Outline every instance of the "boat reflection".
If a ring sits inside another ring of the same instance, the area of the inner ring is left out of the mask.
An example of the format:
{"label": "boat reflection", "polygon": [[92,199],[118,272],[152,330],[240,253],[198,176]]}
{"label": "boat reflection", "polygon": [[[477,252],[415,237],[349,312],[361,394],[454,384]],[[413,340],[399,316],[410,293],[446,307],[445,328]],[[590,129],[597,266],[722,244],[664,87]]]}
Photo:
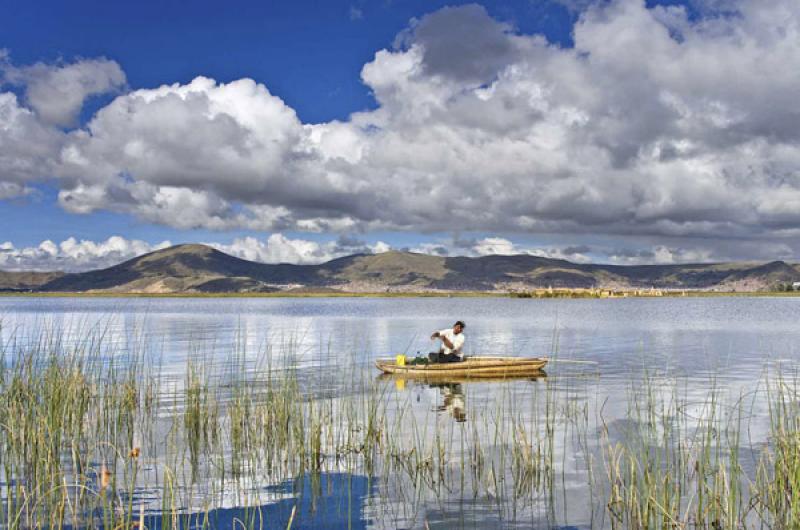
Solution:
{"label": "boat reflection", "polygon": [[435,412],[450,414],[456,422],[467,422],[465,386],[470,383],[501,383],[527,381],[533,382],[547,377],[545,371],[541,370],[536,373],[525,376],[494,378],[447,377],[428,378],[417,376],[410,376],[394,374],[382,374],[378,376],[378,380],[393,381],[397,390],[402,391],[406,390],[407,386],[423,386],[433,389],[438,389],[441,397],[441,404],[436,406]]}

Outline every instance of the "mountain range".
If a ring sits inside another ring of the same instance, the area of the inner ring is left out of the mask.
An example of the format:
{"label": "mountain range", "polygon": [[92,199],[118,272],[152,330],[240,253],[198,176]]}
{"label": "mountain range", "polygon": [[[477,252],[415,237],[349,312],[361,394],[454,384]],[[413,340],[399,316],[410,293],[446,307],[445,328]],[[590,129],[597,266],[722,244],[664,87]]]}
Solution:
{"label": "mountain range", "polygon": [[538,288],[679,289],[733,291],[761,291],[800,281],[800,265],[782,261],[630,266],[574,263],[564,260],[527,255],[492,255],[480,257],[446,257],[399,251],[347,256],[316,265],[266,264],[236,258],[205,245],[185,244],[149,253],[108,268],[77,273],[45,272],[0,272],[0,290],[9,291],[114,293],[256,293],[279,292],[388,292],[467,291],[516,292]]}

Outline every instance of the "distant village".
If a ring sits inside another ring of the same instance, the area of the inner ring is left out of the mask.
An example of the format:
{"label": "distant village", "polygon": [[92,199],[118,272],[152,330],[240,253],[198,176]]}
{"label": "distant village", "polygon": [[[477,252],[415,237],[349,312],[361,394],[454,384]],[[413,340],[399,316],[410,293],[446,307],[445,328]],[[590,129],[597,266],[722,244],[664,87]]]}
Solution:
{"label": "distant village", "polygon": [[[717,292],[724,293],[737,292],[733,290],[713,289],[690,290],[684,289],[661,289],[653,287],[649,288],[626,289],[622,288],[555,288],[549,286],[544,288],[515,292],[511,294],[518,298],[599,298],[603,299],[611,298],[646,297],[681,296],[685,297],[693,293],[712,293]],[[800,282],[777,284],[773,292],[789,292],[800,291]]]}
{"label": "distant village", "polygon": [[514,293],[514,296],[518,298],[616,298],[639,297],[663,297],[665,294],[687,296],[687,290],[677,291],[672,290],[668,291],[654,288],[644,289],[611,289],[589,288],[558,288],[548,287],[546,288]]}

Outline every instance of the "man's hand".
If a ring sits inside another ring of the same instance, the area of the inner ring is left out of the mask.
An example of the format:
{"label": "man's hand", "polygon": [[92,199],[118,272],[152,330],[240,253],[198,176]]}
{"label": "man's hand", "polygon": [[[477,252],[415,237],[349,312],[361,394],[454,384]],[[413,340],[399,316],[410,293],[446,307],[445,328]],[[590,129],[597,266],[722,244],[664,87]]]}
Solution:
{"label": "man's hand", "polygon": [[440,336],[439,332],[434,332],[431,336],[431,340],[434,340]]}

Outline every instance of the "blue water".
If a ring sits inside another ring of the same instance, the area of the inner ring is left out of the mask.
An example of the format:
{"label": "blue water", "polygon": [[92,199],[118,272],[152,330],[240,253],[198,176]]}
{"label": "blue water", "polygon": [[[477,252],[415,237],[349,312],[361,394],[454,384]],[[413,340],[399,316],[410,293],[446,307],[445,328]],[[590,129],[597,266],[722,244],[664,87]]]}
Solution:
{"label": "blue water", "polygon": [[[432,331],[450,326],[456,320],[467,321],[465,353],[485,355],[549,356],[558,359],[547,367],[549,384],[556,389],[559,407],[585,407],[590,418],[589,436],[598,436],[600,415],[614,437],[625,431],[626,397],[644,376],[666,389],[680,385],[682,395],[698,406],[681,412],[698,415],[704,397],[712,386],[733,399],[754,396],[765,369],[796,368],[800,338],[800,298],[636,298],[601,300],[553,300],[490,298],[42,298],[0,297],[0,337],[4,348],[57,336],[64,349],[83,343],[88,335],[102,335],[104,343],[113,345],[111,354],[124,356],[147,350],[159,364],[163,377],[181,382],[189,360],[222,365],[233,356],[262,364],[295,366],[304,392],[310,399],[327,399],[361,391],[354,381],[375,381],[374,359],[401,354],[427,353],[436,347],[428,338]],[[489,496],[454,495],[445,501],[418,499],[409,507],[375,507],[387,497],[376,490],[375,477],[332,473],[323,474],[315,496],[309,479],[266,485],[265,493],[281,496],[260,507],[271,523],[264,528],[284,528],[294,506],[298,515],[293,528],[386,528],[390,527],[481,528],[486,526],[572,528],[609,527],[601,516],[604,502],[585,497],[587,478],[583,457],[576,453],[576,442],[565,435],[558,448],[562,491],[554,515],[533,504],[512,515]],[[387,400],[427,421],[449,421],[448,429],[469,429],[472,421],[490,421],[497,396],[508,396],[525,415],[543,387],[543,380],[527,380],[504,383],[469,383],[450,386],[385,382]],[[766,443],[766,409],[755,401],[748,411],[748,436],[753,444]],[[224,529],[245,513],[229,499],[211,512]],[[161,528],[158,514],[150,514],[148,528]],[[593,361],[598,364],[568,364],[559,360]]]}
{"label": "blue water", "polygon": [[465,350],[468,354],[529,355],[553,355],[601,362],[605,378],[623,375],[645,362],[659,366],[672,366],[698,376],[712,371],[720,376],[747,378],[768,359],[796,358],[800,341],[800,298],[691,298],[583,300],[551,300],[492,298],[323,298],[252,299],[176,298],[135,299],[127,298],[6,298],[0,298],[0,336],[4,341],[54,328],[68,333],[67,340],[82,341],[88,330],[101,331],[124,351],[144,347],[162,352],[166,367],[180,370],[189,355],[224,355],[234,344],[253,354],[263,351],[265,344],[291,346],[293,359],[301,365],[335,364],[344,361],[366,364],[388,354],[426,352],[436,347],[429,339],[430,331],[449,326],[458,319],[467,321]]}

